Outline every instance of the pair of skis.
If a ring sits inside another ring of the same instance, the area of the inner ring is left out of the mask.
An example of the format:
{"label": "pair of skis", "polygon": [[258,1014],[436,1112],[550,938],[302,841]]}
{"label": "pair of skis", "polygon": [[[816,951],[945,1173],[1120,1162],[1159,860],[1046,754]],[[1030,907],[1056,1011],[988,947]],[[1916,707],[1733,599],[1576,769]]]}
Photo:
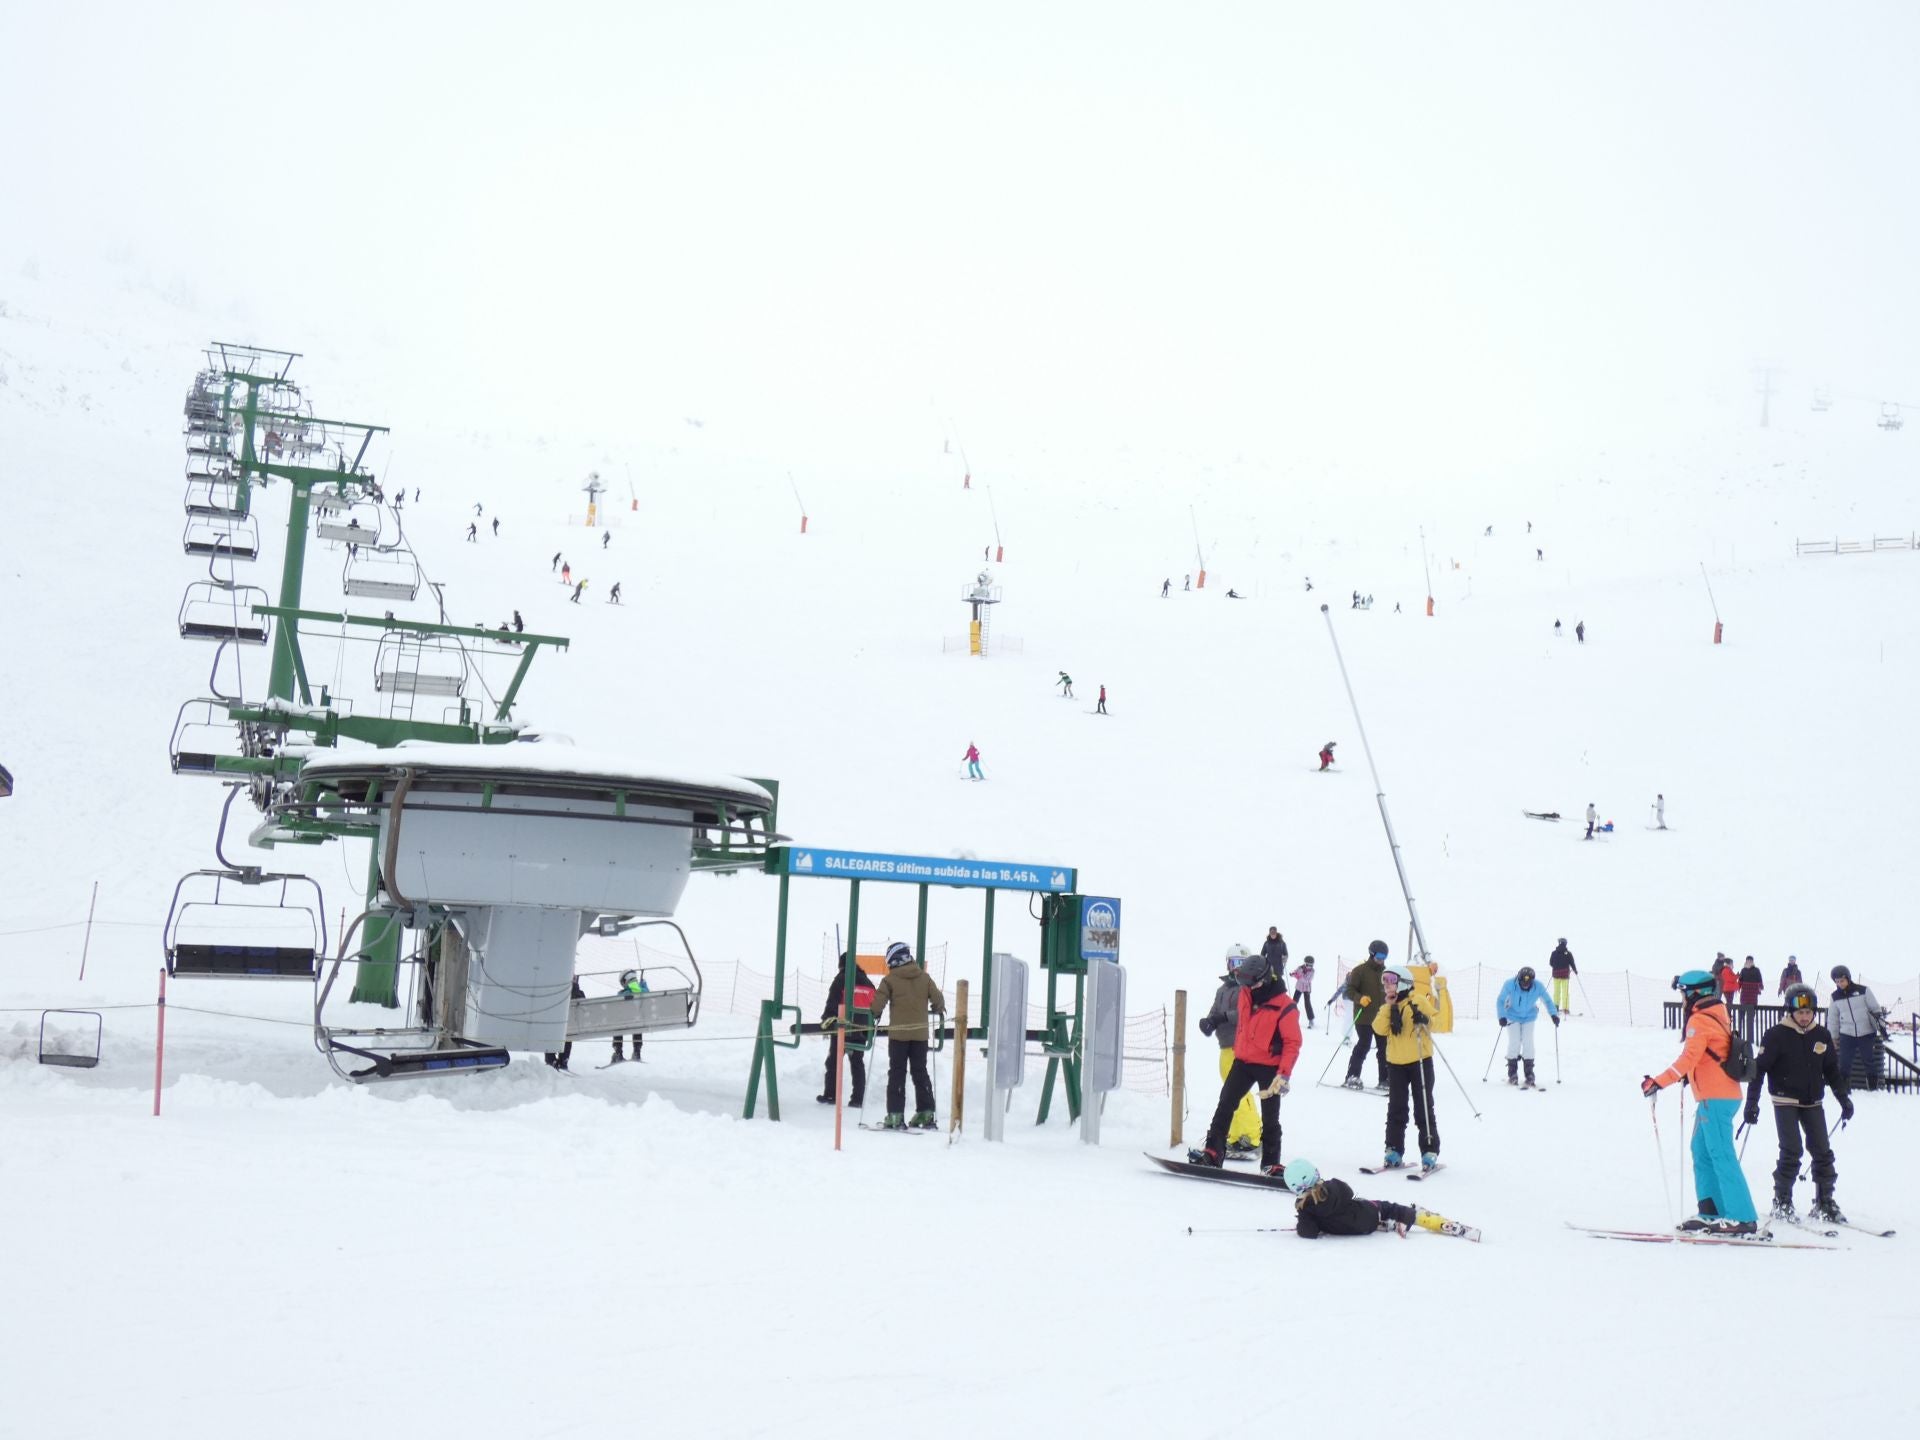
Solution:
{"label": "pair of skis", "polygon": [[1437,1162],[1431,1166],[1415,1166],[1410,1162],[1403,1162],[1397,1165],[1374,1167],[1359,1167],[1360,1173],[1372,1176],[1403,1170],[1411,1172],[1404,1177],[1410,1181],[1423,1181],[1445,1168],[1444,1162]]}

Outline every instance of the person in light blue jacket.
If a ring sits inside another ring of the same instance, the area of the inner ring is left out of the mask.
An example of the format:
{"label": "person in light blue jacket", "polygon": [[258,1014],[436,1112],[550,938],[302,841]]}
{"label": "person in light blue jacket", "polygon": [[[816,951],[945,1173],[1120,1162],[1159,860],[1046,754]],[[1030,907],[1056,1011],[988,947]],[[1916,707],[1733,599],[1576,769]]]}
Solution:
{"label": "person in light blue jacket", "polygon": [[1499,1026],[1508,1031],[1507,1080],[1510,1085],[1520,1085],[1520,1069],[1524,1065],[1524,1088],[1538,1088],[1536,1081],[1533,1031],[1540,1005],[1544,1004],[1553,1025],[1557,1028],[1562,1021],[1559,1009],[1543,987],[1539,986],[1533,968],[1527,965],[1504,984],[1497,997],[1496,1010]]}

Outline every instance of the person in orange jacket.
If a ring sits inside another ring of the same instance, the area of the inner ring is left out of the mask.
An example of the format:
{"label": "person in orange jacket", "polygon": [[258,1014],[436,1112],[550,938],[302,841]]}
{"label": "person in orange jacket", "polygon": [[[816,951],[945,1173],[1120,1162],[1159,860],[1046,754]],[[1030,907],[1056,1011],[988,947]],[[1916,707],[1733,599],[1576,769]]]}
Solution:
{"label": "person in orange jacket", "polygon": [[1696,1120],[1691,1143],[1699,1213],[1679,1226],[1681,1230],[1723,1235],[1751,1235],[1757,1232],[1757,1213],[1734,1147],[1733,1126],[1742,1105],[1742,1085],[1722,1067],[1732,1045],[1732,1029],[1716,976],[1696,969],[1675,977],[1672,986],[1683,995],[1685,1006],[1685,1040],[1679,1057],[1659,1075],[1642,1077],[1641,1094],[1652,1098],[1669,1085],[1690,1082],[1696,1099]]}
{"label": "person in orange jacket", "polygon": [[1281,1098],[1290,1089],[1290,1076],[1302,1048],[1298,1008],[1287,995],[1284,974],[1264,955],[1249,955],[1232,972],[1240,986],[1232,1060],[1202,1150],[1188,1151],[1190,1163],[1218,1167],[1223,1164],[1226,1138],[1236,1108],[1248,1091],[1258,1086],[1261,1113],[1260,1170],[1273,1176],[1280,1173],[1281,1129],[1279,1118]]}

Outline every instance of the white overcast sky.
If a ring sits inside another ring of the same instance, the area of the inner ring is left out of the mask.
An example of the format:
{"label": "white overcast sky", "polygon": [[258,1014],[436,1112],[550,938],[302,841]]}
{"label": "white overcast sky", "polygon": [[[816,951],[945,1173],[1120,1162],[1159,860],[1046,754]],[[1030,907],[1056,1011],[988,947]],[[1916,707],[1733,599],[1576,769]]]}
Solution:
{"label": "white overcast sky", "polygon": [[502,379],[540,374],[575,396],[691,414],[723,410],[772,434],[851,435],[884,417],[952,414],[963,428],[1165,444],[1365,445],[1383,429],[1460,450],[1665,400],[1743,393],[1756,359],[1779,361],[1797,394],[1819,382],[1889,397],[1920,394],[1913,168],[1920,139],[1920,5],[1748,3],[1439,4],[813,3],[121,5],[0,2],[0,299],[22,261],[117,264],[246,314],[262,342],[304,349],[308,327],[361,328],[422,365]]}

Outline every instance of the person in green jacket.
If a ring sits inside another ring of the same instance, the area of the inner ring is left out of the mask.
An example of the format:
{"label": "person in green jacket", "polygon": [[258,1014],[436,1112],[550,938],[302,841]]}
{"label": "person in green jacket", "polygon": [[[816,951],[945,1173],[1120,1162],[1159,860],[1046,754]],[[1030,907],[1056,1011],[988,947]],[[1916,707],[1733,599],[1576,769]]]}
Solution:
{"label": "person in green jacket", "polygon": [[1370,943],[1368,958],[1351,969],[1343,991],[1352,1005],[1352,1028],[1354,1047],[1343,1082],[1345,1088],[1357,1090],[1364,1088],[1360,1072],[1369,1047],[1376,1042],[1376,1086],[1383,1090],[1387,1088],[1385,1041],[1375,1034],[1372,1023],[1385,998],[1381,976],[1389,951],[1385,941],[1376,940]]}
{"label": "person in green jacket", "polygon": [[[885,953],[888,972],[874,992],[872,1011],[876,1024],[883,1012],[892,1011],[888,1025],[888,1068],[884,1129],[936,1128],[933,1088],[926,1061],[929,1045],[929,1013],[946,1016],[943,993],[903,942],[894,942]],[[905,1115],[905,1088],[909,1070],[914,1084],[916,1108],[910,1122]]]}

